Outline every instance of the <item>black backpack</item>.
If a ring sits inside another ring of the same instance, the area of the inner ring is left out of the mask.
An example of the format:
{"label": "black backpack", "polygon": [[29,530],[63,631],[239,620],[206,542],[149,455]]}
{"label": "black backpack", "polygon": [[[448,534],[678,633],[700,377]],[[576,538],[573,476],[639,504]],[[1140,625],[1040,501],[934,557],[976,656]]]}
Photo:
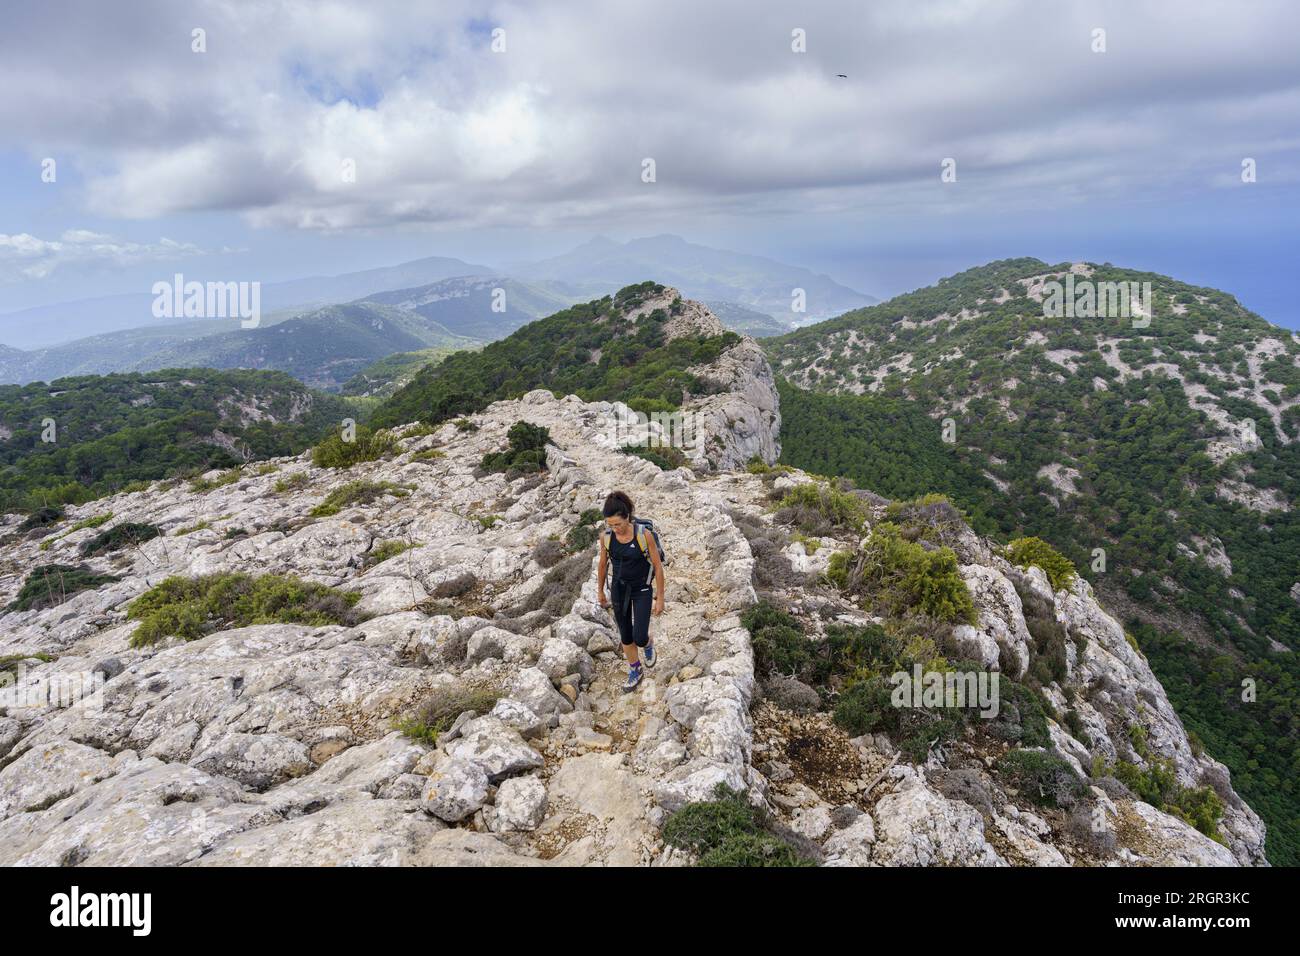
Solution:
{"label": "black backpack", "polygon": [[[649,546],[652,541],[662,565],[667,568],[668,560],[659,535],[652,520],[640,518],[633,518],[634,540],[642,554],[651,565],[650,577],[647,582],[653,579],[653,563],[650,558]],[[613,536],[612,530],[607,526],[602,530],[600,538],[602,551],[608,556],[610,542]]]}

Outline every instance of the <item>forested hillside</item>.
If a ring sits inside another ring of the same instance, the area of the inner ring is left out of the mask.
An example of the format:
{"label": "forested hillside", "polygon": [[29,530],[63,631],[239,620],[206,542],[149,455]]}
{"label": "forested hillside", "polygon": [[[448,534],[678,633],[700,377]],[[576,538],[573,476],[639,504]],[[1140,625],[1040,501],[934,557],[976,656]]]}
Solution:
{"label": "forested hillside", "polygon": [[617,294],[575,306],[529,324],[476,352],[459,352],[423,369],[375,411],[372,422],[381,427],[416,421],[436,422],[482,409],[495,400],[517,397],[540,386],[564,394],[575,393],[585,400],[621,400],[642,411],[679,407],[686,393],[703,394],[710,386],[688,369],[709,363],[741,338],[732,331],[717,335],[667,335],[666,328],[679,306],[637,313],[644,298],[663,291],[663,286],[649,282],[621,289]]}
{"label": "forested hillside", "polygon": [[[847,474],[883,494],[911,494],[916,483],[951,495],[984,527],[1005,536],[1042,536],[1068,555],[1113,606],[1129,612],[1135,633],[1188,724],[1232,770],[1241,790],[1270,823],[1270,852],[1278,862],[1300,862],[1300,727],[1296,715],[1300,692],[1300,510],[1300,340],[1249,312],[1226,293],[1107,265],[1056,265],[1023,258],[994,263],[872,307],[765,342],[774,367],[806,392],[782,390],[784,459],[801,467]],[[1059,316],[1045,305],[1051,285],[1070,281],[1151,283],[1153,314]],[[1243,700],[1242,677],[1254,676],[1258,700]]]}
{"label": "forested hillside", "polygon": [[282,372],[170,369],[156,372],[74,377],[23,386],[0,386],[0,504],[5,512],[84,502],[139,482],[232,466],[249,460],[300,453],[350,414],[346,401],[312,391]]}

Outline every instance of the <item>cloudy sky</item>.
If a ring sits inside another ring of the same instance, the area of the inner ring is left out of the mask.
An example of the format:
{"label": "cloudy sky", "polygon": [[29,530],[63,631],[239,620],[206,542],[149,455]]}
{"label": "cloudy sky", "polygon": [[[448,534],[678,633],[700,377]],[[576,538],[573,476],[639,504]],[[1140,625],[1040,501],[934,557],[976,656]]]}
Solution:
{"label": "cloudy sky", "polygon": [[[808,266],[882,298],[991,259],[1014,255],[1116,262],[1224,288],[1272,321],[1300,328],[1293,276],[1300,271],[1300,5],[1292,1],[886,0],[835,3],[698,0],[547,2],[206,0],[47,0],[7,7],[0,39],[0,312],[83,297],[140,290],[178,270],[194,277],[269,281],[367,268],[436,253],[494,265],[558,253],[599,233],[621,239],[664,232]],[[956,182],[941,182],[941,164],[955,159]],[[654,159],[656,182],[641,181],[645,158]],[[1254,160],[1256,182],[1242,182],[1243,160]],[[796,30],[806,37],[806,53],[792,50]]]}

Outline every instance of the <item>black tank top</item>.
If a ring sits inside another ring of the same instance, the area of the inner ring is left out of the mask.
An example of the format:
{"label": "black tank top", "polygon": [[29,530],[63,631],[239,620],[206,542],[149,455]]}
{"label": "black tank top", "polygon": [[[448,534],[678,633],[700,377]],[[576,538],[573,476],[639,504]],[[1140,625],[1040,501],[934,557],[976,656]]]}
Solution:
{"label": "black tank top", "polygon": [[617,537],[611,533],[609,544],[609,554],[614,563],[614,574],[617,579],[630,582],[645,583],[649,580],[651,569],[650,561],[642,554],[635,538],[625,544],[618,541]]}

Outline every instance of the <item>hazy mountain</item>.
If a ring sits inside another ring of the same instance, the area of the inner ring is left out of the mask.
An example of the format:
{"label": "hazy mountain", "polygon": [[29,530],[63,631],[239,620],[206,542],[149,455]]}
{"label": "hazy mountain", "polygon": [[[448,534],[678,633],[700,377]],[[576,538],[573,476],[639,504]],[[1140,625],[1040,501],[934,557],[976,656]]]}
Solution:
{"label": "hazy mountain", "polygon": [[[501,277],[473,278],[465,277],[380,293],[344,306],[315,310],[284,309],[264,314],[259,329],[243,330],[235,320],[198,320],[150,324],[29,351],[0,346],[0,381],[20,384],[74,375],[188,366],[278,368],[320,387],[333,389],[374,360],[393,353],[433,347],[447,349],[503,337],[531,320],[566,308],[571,300],[551,290],[548,283],[525,283]],[[494,289],[504,289],[505,312],[492,311]],[[387,317],[391,322],[386,328],[372,324]],[[386,271],[391,281],[404,266]],[[360,319],[364,327],[351,325]]]}
{"label": "hazy mountain", "polygon": [[[459,334],[486,341],[502,338],[528,322],[568,307],[574,300],[555,291],[546,284],[531,284],[500,276],[454,278],[420,286],[377,293],[368,297],[367,301],[414,312]],[[500,311],[494,310],[494,303],[499,301]]]}
{"label": "hazy mountain", "polygon": [[[104,374],[136,368],[148,356],[158,351],[238,328],[236,321],[191,320],[187,322],[171,322],[120,330],[79,339],[59,345],[27,351],[0,346],[0,383],[24,384],[36,381],[49,381],[71,375]],[[270,318],[264,316],[263,325],[269,324]],[[288,318],[287,313],[277,317]]]}
{"label": "hazy mountain", "polygon": [[[152,314],[153,296],[149,291],[41,306],[0,315],[0,343],[25,349],[46,347],[97,334],[160,323]],[[380,291],[418,286],[457,276],[489,274],[494,270],[453,258],[428,257],[396,265],[331,276],[310,277],[261,285],[261,306],[263,313],[351,301]],[[185,275],[186,281],[253,279],[257,276],[213,276]],[[158,276],[159,281],[171,281],[172,271]]]}
{"label": "hazy mountain", "polygon": [[[1064,552],[1119,611],[1187,721],[1211,753],[1231,766],[1244,792],[1271,825],[1270,846],[1277,859],[1300,860],[1300,790],[1293,786],[1300,749],[1294,716],[1300,677],[1300,403],[1300,338],[1248,311],[1229,294],[1115,266],[1016,259],[962,272],[935,285],[764,343],[776,371],[790,381],[782,391],[783,459],[817,473],[848,475],[881,494],[911,493],[919,487],[947,493],[989,532],[1042,536]],[[1084,291],[1122,282],[1150,288],[1151,298],[1129,314],[1090,315]],[[1247,678],[1260,683],[1260,705],[1251,707],[1223,689]],[[1075,286],[1074,309],[1054,308],[1069,282]]]}
{"label": "hazy mountain", "polygon": [[432,347],[459,348],[476,344],[475,340],[455,334],[442,325],[415,313],[371,302],[356,302],[326,307],[268,327],[246,330],[235,330],[164,348],[137,363],[141,369],[195,366],[218,368],[264,368],[284,371],[311,386],[332,391],[376,359],[398,352]]}
{"label": "hazy mountain", "polygon": [[792,327],[791,323],[779,320],[771,315],[751,309],[733,302],[713,300],[704,303],[727,329],[756,338],[770,337],[791,331]]}
{"label": "hazy mountain", "polygon": [[800,318],[832,316],[879,300],[844,286],[826,276],[760,256],[722,250],[691,243],[678,236],[666,234],[621,243],[599,236],[564,254],[536,262],[518,264],[505,271],[524,278],[546,279],[565,284],[577,297],[586,298],[608,294],[628,284],[651,278],[681,289],[683,295],[694,299],[730,301],[785,321],[791,318],[792,290],[799,287],[806,291],[806,311]]}
{"label": "hazy mountain", "polygon": [[386,399],[412,379],[424,366],[439,362],[458,349],[447,348],[431,348],[408,352],[398,352],[376,360],[362,369],[344,383],[340,389],[341,395]]}

